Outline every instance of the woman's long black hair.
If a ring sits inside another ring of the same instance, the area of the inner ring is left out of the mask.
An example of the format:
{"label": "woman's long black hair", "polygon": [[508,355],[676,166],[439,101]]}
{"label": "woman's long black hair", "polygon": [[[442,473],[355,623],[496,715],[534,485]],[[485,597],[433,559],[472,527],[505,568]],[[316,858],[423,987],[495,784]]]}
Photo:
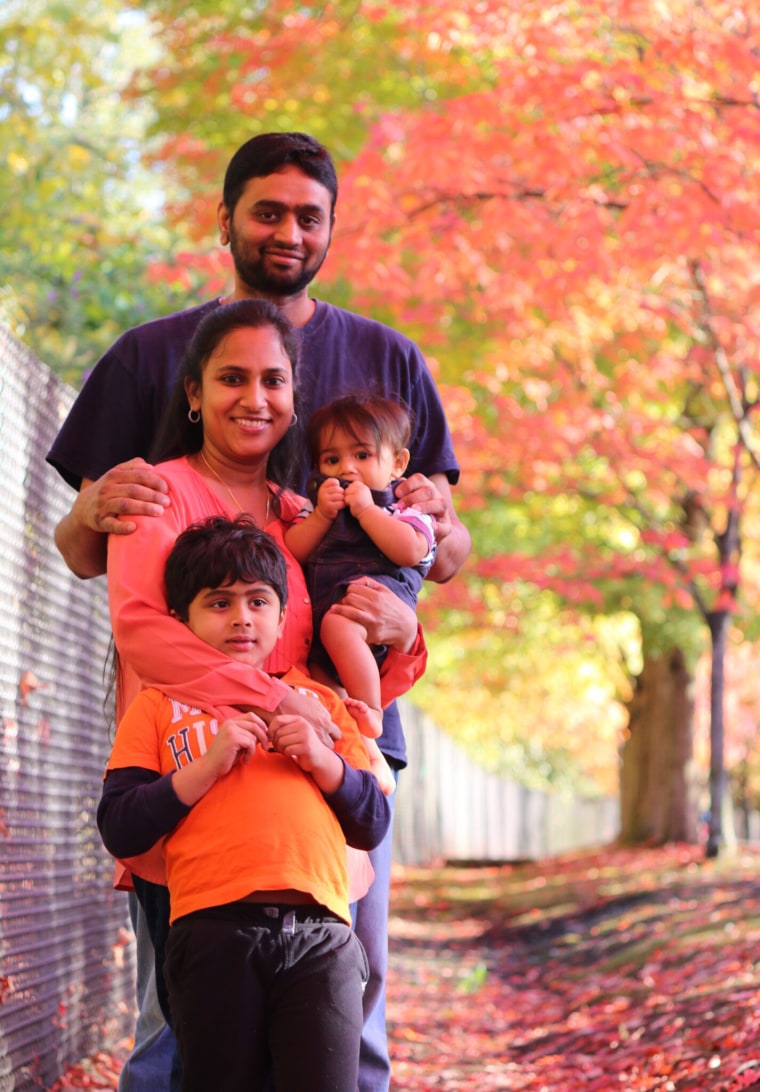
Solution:
{"label": "woman's long black hair", "polygon": [[[204,367],[225,336],[235,329],[273,327],[278,334],[283,348],[293,367],[294,408],[297,416],[298,400],[296,379],[300,339],[298,333],[279,307],[267,300],[243,299],[219,306],[201,320],[185,353],[151,451],[150,462],[155,463],[199,452],[203,444],[203,421],[193,424],[188,418],[188,402],[185,386],[187,380],[201,387]],[[266,476],[281,487],[294,487],[302,463],[304,446],[302,424],[296,421],[270,453]]]}

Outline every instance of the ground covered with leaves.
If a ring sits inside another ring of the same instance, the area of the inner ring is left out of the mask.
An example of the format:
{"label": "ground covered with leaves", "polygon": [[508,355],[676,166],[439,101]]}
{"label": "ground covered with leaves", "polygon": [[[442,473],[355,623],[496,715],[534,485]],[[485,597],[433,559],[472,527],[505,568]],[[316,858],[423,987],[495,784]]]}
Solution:
{"label": "ground covered with leaves", "polygon": [[[609,850],[526,864],[395,870],[392,890],[391,951],[388,1015],[394,1065],[393,1092],[615,1092],[736,1092],[760,1089],[760,854],[745,852],[706,863],[701,850],[684,846],[631,851]],[[124,1043],[114,1054],[100,1054],[66,1074],[53,1090],[114,1089]]]}
{"label": "ground covered with leaves", "polygon": [[610,1092],[615,1089],[678,1092],[730,1092],[760,1088],[760,855],[747,853],[709,863],[695,847],[671,847],[656,850],[608,851],[509,867],[396,871],[392,903],[392,976],[389,993],[389,1018],[393,1042],[395,1090]]}

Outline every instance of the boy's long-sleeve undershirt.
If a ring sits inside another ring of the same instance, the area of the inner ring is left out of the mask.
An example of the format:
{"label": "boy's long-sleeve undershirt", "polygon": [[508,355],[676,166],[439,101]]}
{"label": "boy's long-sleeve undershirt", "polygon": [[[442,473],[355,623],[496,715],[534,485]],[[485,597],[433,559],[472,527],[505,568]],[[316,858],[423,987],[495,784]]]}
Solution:
{"label": "boy's long-sleeve undershirt", "polygon": [[[103,793],[97,812],[97,822],[106,849],[116,858],[130,858],[146,853],[162,838],[172,832],[177,825],[193,809],[178,798],[172,784],[172,774],[162,775],[139,766],[109,771],[104,782]],[[337,817],[348,845],[368,852],[380,843],[388,827],[388,805],[385,797],[375,792],[376,780],[369,771],[352,769],[344,760],[344,781],[334,794],[322,794]]]}

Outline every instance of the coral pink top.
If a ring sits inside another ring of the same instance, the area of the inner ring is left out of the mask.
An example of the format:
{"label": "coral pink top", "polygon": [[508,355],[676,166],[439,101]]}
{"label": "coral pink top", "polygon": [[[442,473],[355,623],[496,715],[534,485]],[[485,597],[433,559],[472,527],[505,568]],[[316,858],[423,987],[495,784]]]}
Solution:
{"label": "coral pink top", "polygon": [[[291,665],[305,669],[311,641],[311,607],[301,568],[283,544],[283,522],[273,518],[265,528],[283,549],[288,569],[288,602],[283,635],[262,671],[230,659],[195,636],[186,625],[168,614],[165,598],[164,567],[177,536],[192,523],[216,515],[238,516],[213,490],[184,457],[155,467],[168,486],[171,503],[160,517],[135,517],[138,528],[131,536],[109,536],[107,572],[111,621],[122,672],[118,713],[123,712],[143,686],[156,686],[173,699],[214,711],[233,706],[255,705],[270,712],[276,708],[288,690],[269,673],[286,671]],[[302,508],[303,500],[287,491],[279,495],[282,516],[289,521]]]}
{"label": "coral pink top", "polygon": [[[288,600],[284,633],[261,671],[227,657],[195,636],[186,625],[169,615],[165,602],[164,567],[177,535],[195,521],[219,514],[232,518],[239,514],[213,491],[208,483],[184,457],[157,465],[156,470],[167,484],[171,503],[160,517],[135,517],[137,530],[128,536],[108,536],[108,586],[112,628],[121,663],[122,677],[117,715],[124,711],[142,687],[156,687],[172,699],[228,716],[230,708],[253,705],[273,712],[289,689],[268,673],[281,673],[292,667],[305,670],[312,637],[311,605],[301,568],[283,543],[283,521],[291,521],[306,502],[296,494],[288,491],[278,493],[281,517],[270,520],[266,529],[282,548],[288,567]],[[408,655],[391,649],[382,673],[384,705],[407,691],[424,669],[427,652],[419,630],[416,643]]]}
{"label": "coral pink top", "polygon": [[[301,567],[284,545],[282,519],[289,521],[301,510],[304,500],[288,490],[278,494],[282,518],[271,519],[266,528],[282,549],[288,566],[288,600],[285,625],[281,637],[263,669],[258,671],[213,649],[167,612],[163,568],[177,536],[192,523],[217,514],[234,518],[238,513],[214,493],[206,481],[184,457],[158,465],[155,469],[167,484],[171,502],[160,517],[134,517],[138,529],[128,536],[108,536],[108,584],[111,621],[122,674],[118,697],[117,722],[142,688],[155,687],[177,702],[199,707],[224,720],[240,707],[252,705],[273,712],[290,688],[267,672],[286,672],[290,667],[305,670],[312,637],[312,611]],[[391,649],[382,670],[383,701],[388,703],[408,690],[424,670],[427,651],[419,628],[416,643],[408,655]],[[153,863],[138,870],[148,879],[163,883],[163,861],[152,852]],[[131,887],[131,883],[117,866],[116,886]]]}

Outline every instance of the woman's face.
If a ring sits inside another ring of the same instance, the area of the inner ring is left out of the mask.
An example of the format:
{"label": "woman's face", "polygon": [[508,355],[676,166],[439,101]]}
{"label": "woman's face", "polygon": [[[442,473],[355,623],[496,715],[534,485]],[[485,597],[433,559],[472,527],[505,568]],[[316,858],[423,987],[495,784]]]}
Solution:
{"label": "woman's face", "polygon": [[278,331],[269,325],[257,328],[239,327],[226,334],[204,366],[200,386],[187,380],[186,389],[191,410],[200,410],[204,437],[204,449],[229,462],[247,463],[265,459],[290,427],[293,413],[293,374],[291,362],[283,348]]}

